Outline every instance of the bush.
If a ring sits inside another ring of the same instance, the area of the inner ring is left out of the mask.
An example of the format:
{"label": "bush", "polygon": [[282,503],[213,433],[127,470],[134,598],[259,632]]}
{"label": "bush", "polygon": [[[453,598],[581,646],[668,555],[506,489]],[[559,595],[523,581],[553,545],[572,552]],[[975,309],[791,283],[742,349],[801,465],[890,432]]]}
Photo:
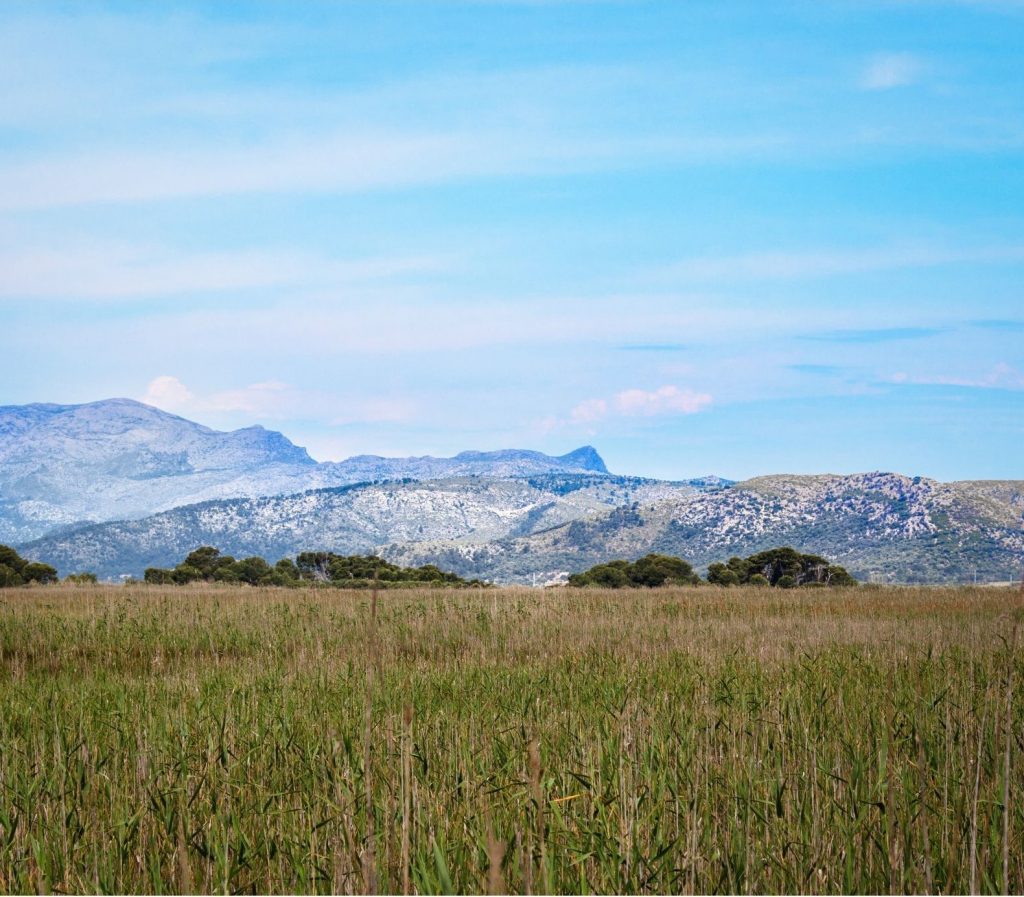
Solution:
{"label": "bush", "polygon": [[97,581],[97,574],[90,572],[82,572],[78,573],[68,574],[65,578],[65,582],[76,584],[95,584]]}

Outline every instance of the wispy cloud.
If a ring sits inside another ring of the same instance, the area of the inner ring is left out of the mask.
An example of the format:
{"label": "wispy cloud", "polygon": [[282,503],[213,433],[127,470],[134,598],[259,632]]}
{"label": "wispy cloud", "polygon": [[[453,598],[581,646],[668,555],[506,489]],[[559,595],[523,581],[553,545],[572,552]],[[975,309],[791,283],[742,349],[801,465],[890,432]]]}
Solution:
{"label": "wispy cloud", "polygon": [[883,53],[872,56],[864,66],[858,82],[861,89],[874,91],[885,90],[912,85],[918,81],[927,68],[923,59],[911,53],[900,52],[898,53]]}
{"label": "wispy cloud", "polygon": [[281,250],[258,250],[190,252],[166,246],[97,241],[54,247],[25,246],[0,249],[0,301],[38,298],[115,300],[175,296],[183,294],[284,287],[322,288],[364,284],[451,270],[454,259],[431,256],[416,256],[385,258],[335,259],[308,252]]}
{"label": "wispy cloud", "polygon": [[1024,332],[1024,321],[1008,319],[987,319],[983,320],[976,320],[969,322],[970,326],[986,330],[1011,333],[1020,332]]}
{"label": "wispy cloud", "polygon": [[801,251],[772,250],[725,256],[694,257],[682,260],[653,272],[657,278],[690,281],[737,280],[798,280],[867,273],[906,268],[922,268],[958,264],[983,263],[1024,263],[1024,245],[1011,244],[968,248],[958,248],[938,246],[896,246],[859,249],[836,249]]}
{"label": "wispy cloud", "polygon": [[801,373],[810,375],[827,377],[837,375],[843,372],[843,368],[837,365],[806,363],[798,363],[789,365],[788,369]]}
{"label": "wispy cloud", "polygon": [[306,135],[242,145],[191,146],[173,150],[138,149],[85,152],[8,165],[0,171],[0,209],[8,211],[94,203],[124,203],[257,193],[328,191],[342,193],[443,182],[451,179],[531,169],[542,161],[526,148],[513,146],[478,134],[432,133],[351,134],[342,133],[313,137]]}
{"label": "wispy cloud", "polygon": [[945,332],[945,328],[927,327],[892,327],[890,328],[855,329],[838,330],[800,335],[802,340],[839,343],[876,343],[927,338]]}
{"label": "wispy cloud", "polygon": [[979,376],[925,375],[912,375],[901,371],[891,376],[890,382],[901,384],[953,386],[983,389],[1024,390],[1024,372],[1002,361],[984,374]]}
{"label": "wispy cloud", "polygon": [[418,406],[410,398],[362,393],[354,396],[333,393],[325,389],[305,390],[280,381],[271,380],[223,390],[197,393],[174,375],[161,375],[151,381],[138,400],[170,412],[201,417],[210,415],[220,418],[235,416],[245,420],[273,420],[280,421],[299,418],[317,418],[330,427],[342,427],[354,424],[409,422],[418,416]]}
{"label": "wispy cloud", "polygon": [[689,348],[686,344],[680,343],[637,343],[622,345],[617,347],[619,351],[636,352],[672,353],[684,351]]}

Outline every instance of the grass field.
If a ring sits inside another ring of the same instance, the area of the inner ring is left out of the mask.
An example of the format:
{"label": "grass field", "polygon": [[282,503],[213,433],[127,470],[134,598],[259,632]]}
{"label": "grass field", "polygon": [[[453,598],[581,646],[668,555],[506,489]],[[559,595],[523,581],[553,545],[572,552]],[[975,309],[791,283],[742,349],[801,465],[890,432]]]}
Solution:
{"label": "grass field", "polygon": [[86,586],[0,590],[0,891],[415,892],[509,890],[515,892],[1021,892],[1024,888],[1024,662],[1014,643],[1015,621],[1024,618],[1024,594],[1006,589],[717,590],[712,587],[645,591],[518,590],[381,592],[374,617],[368,592]]}

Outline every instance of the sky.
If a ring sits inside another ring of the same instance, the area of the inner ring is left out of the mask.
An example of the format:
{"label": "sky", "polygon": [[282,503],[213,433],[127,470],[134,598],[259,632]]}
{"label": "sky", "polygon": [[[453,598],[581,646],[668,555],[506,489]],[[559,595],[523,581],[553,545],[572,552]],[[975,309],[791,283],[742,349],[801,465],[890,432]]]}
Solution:
{"label": "sky", "polygon": [[321,461],[361,454],[449,455],[465,449],[530,448],[558,454],[592,443],[615,472],[671,478],[887,470],[942,479],[1024,478],[1024,3],[1011,0],[820,0],[798,3],[608,0],[375,0],[371,2],[5,2],[0,12],[0,404],[134,398],[222,430],[257,424],[281,431]]}

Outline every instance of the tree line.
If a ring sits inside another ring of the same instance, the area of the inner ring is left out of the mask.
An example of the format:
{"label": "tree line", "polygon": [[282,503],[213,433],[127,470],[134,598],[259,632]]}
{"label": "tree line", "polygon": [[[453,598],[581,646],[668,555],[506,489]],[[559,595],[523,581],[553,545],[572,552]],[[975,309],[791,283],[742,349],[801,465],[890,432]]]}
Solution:
{"label": "tree line", "polygon": [[[316,582],[358,589],[376,584],[382,587],[439,586],[486,586],[480,579],[468,580],[431,564],[415,567],[400,567],[372,554],[344,556],[324,551],[302,552],[295,559],[283,558],[272,566],[262,557],[254,556],[237,560],[212,546],[201,546],[173,568],[147,567],[143,581],[154,584],[181,585],[197,582],[234,583],[267,586],[297,586]],[[858,585],[856,580],[842,567],[814,554],[803,554],[788,546],[709,564],[706,582],[718,586],[751,585],[784,588]],[[596,586],[608,588],[638,588],[668,585],[695,585],[703,582],[690,563],[678,557],[652,553],[635,561],[613,560],[568,577],[569,586]],[[59,575],[53,566],[23,559],[15,549],[0,544],[0,587],[55,583]],[[94,573],[79,573],[66,576],[65,582],[88,583],[97,581]]]}
{"label": "tree line", "polygon": [[150,567],[145,570],[144,579],[147,583],[181,585],[196,582],[242,583],[251,585],[292,586],[314,583],[332,584],[353,588],[367,587],[374,584],[384,587],[397,587],[413,585],[484,586],[481,580],[468,580],[429,564],[418,567],[400,567],[374,555],[345,556],[323,551],[302,552],[295,559],[283,558],[272,566],[262,557],[254,556],[238,560],[211,546],[203,546],[189,553],[185,559],[173,568]]}
{"label": "tree line", "polygon": [[[815,586],[854,586],[858,583],[844,568],[816,555],[800,553],[789,547],[780,547],[758,553],[745,558],[733,557],[724,563],[718,562],[708,565],[707,583],[723,586],[748,585],[787,588]],[[608,588],[637,588],[667,585],[695,585],[703,582],[690,563],[678,557],[652,553],[633,562],[618,560],[596,565],[584,572],[571,575],[567,583],[572,586],[598,586]]]}

